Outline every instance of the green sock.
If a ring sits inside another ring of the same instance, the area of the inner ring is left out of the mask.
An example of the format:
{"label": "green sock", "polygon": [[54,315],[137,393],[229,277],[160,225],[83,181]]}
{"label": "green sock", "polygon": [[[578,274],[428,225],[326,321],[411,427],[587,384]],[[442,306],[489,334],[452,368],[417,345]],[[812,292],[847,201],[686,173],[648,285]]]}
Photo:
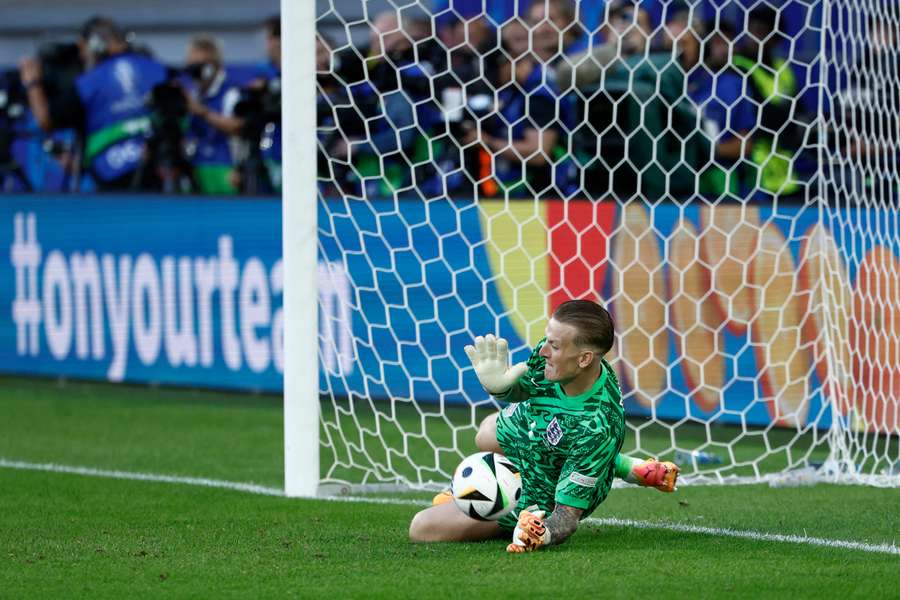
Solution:
{"label": "green sock", "polygon": [[633,458],[623,454],[617,454],[615,461],[615,476],[630,483],[638,483],[632,472],[634,466],[644,461],[641,459]]}

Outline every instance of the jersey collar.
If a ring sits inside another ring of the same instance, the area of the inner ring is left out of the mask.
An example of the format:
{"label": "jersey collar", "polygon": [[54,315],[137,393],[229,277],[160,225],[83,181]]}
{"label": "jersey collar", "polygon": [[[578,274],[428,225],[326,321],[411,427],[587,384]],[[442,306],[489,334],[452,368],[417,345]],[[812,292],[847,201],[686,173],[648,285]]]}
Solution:
{"label": "jersey collar", "polygon": [[593,396],[602,389],[606,382],[608,374],[608,368],[605,363],[601,363],[603,367],[600,375],[590,389],[580,395],[574,396],[567,396],[561,385],[557,382],[555,385],[560,398],[568,402],[575,403],[582,403],[589,398]]}

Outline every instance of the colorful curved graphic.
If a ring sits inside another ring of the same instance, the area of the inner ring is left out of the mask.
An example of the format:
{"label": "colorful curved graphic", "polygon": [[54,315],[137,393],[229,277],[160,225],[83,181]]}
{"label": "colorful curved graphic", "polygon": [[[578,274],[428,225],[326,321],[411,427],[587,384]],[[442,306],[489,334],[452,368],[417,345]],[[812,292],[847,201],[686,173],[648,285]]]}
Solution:
{"label": "colorful curved graphic", "polygon": [[810,385],[808,376],[810,369],[809,356],[801,342],[800,328],[805,304],[801,296],[796,293],[797,268],[786,238],[776,226],[769,222],[762,227],[759,236],[759,244],[753,258],[751,270],[751,281],[755,292],[754,305],[756,309],[751,322],[751,337],[760,371],[761,387],[772,417],[778,424],[799,427],[805,424],[809,407]]}
{"label": "colorful curved graphic", "polygon": [[849,331],[853,310],[853,293],[845,262],[833,237],[821,224],[815,224],[808,229],[801,244],[799,282],[805,302],[802,331],[804,345],[812,347],[813,359],[818,377],[823,386],[823,395],[834,398],[843,415],[847,413],[850,406],[845,392],[850,381],[852,367]]}
{"label": "colorful curved graphic", "polygon": [[479,203],[482,230],[485,236],[485,246],[493,273],[497,275],[494,281],[512,325],[521,339],[532,345],[543,337],[549,315],[556,306],[565,300],[589,297],[600,301],[608,267],[608,245],[615,225],[616,205],[611,202],[562,201],[556,200],[537,202],[490,200]]}
{"label": "colorful curved graphic", "polygon": [[757,246],[760,224],[759,209],[753,206],[720,204],[711,206],[705,206],[700,209],[702,238],[701,255],[710,270],[713,293],[712,300],[719,312],[719,316],[734,335],[745,334],[753,313],[753,291],[749,285],[751,262]]}
{"label": "colorful curved graphic", "polygon": [[853,350],[853,377],[851,386],[854,405],[862,422],[858,424],[866,429],[887,433],[897,431],[900,399],[900,262],[894,252],[879,245],[868,252],[858,268],[854,293],[854,317],[850,331],[850,345]]}
{"label": "colorful curved graphic", "polygon": [[695,403],[705,411],[711,412],[721,405],[725,376],[725,361],[720,349],[724,343],[721,333],[721,320],[716,309],[710,299],[710,273],[705,263],[699,259],[700,243],[695,226],[688,221],[681,220],[670,237],[669,250],[670,315],[675,339],[675,354],[682,369],[687,387]]}
{"label": "colorful curved graphic", "polygon": [[620,358],[618,362],[623,381],[632,388],[635,399],[645,407],[653,406],[667,386],[667,366],[670,362],[665,302],[666,291],[660,242],[643,203],[634,202],[624,206],[621,221],[613,240],[613,260],[616,267],[613,273],[612,295],[613,317],[616,325]]}
{"label": "colorful curved graphic", "polygon": [[501,200],[481,201],[479,208],[486,249],[492,272],[495,276],[494,282],[512,325],[520,338],[532,346],[543,337],[550,306],[549,288],[548,229],[545,204],[534,202],[505,202]]}

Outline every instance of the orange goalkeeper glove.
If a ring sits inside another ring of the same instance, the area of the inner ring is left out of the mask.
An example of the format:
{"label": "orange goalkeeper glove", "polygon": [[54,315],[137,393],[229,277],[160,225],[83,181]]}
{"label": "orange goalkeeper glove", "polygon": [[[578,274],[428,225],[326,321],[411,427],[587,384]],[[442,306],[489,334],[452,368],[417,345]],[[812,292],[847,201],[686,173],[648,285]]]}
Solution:
{"label": "orange goalkeeper glove", "polygon": [[541,510],[532,511],[525,509],[520,512],[517,524],[513,533],[513,542],[507,546],[507,552],[514,553],[519,553],[536,550],[542,546],[548,544],[550,540],[550,533],[546,528],[544,521],[545,511]]}
{"label": "orange goalkeeper glove", "polygon": [[632,472],[638,484],[647,487],[654,487],[660,491],[669,493],[674,492],[677,488],[677,479],[681,469],[675,464],[671,462],[661,462],[654,458],[648,458],[647,460],[634,466]]}

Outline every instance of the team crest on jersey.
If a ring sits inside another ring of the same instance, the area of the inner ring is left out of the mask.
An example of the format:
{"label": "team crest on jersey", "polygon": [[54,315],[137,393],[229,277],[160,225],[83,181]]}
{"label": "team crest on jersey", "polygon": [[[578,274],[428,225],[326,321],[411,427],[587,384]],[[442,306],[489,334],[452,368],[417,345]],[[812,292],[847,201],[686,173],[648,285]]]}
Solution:
{"label": "team crest on jersey", "polygon": [[556,446],[562,439],[564,433],[556,417],[554,417],[547,426],[546,432],[544,438],[547,444],[551,446]]}

